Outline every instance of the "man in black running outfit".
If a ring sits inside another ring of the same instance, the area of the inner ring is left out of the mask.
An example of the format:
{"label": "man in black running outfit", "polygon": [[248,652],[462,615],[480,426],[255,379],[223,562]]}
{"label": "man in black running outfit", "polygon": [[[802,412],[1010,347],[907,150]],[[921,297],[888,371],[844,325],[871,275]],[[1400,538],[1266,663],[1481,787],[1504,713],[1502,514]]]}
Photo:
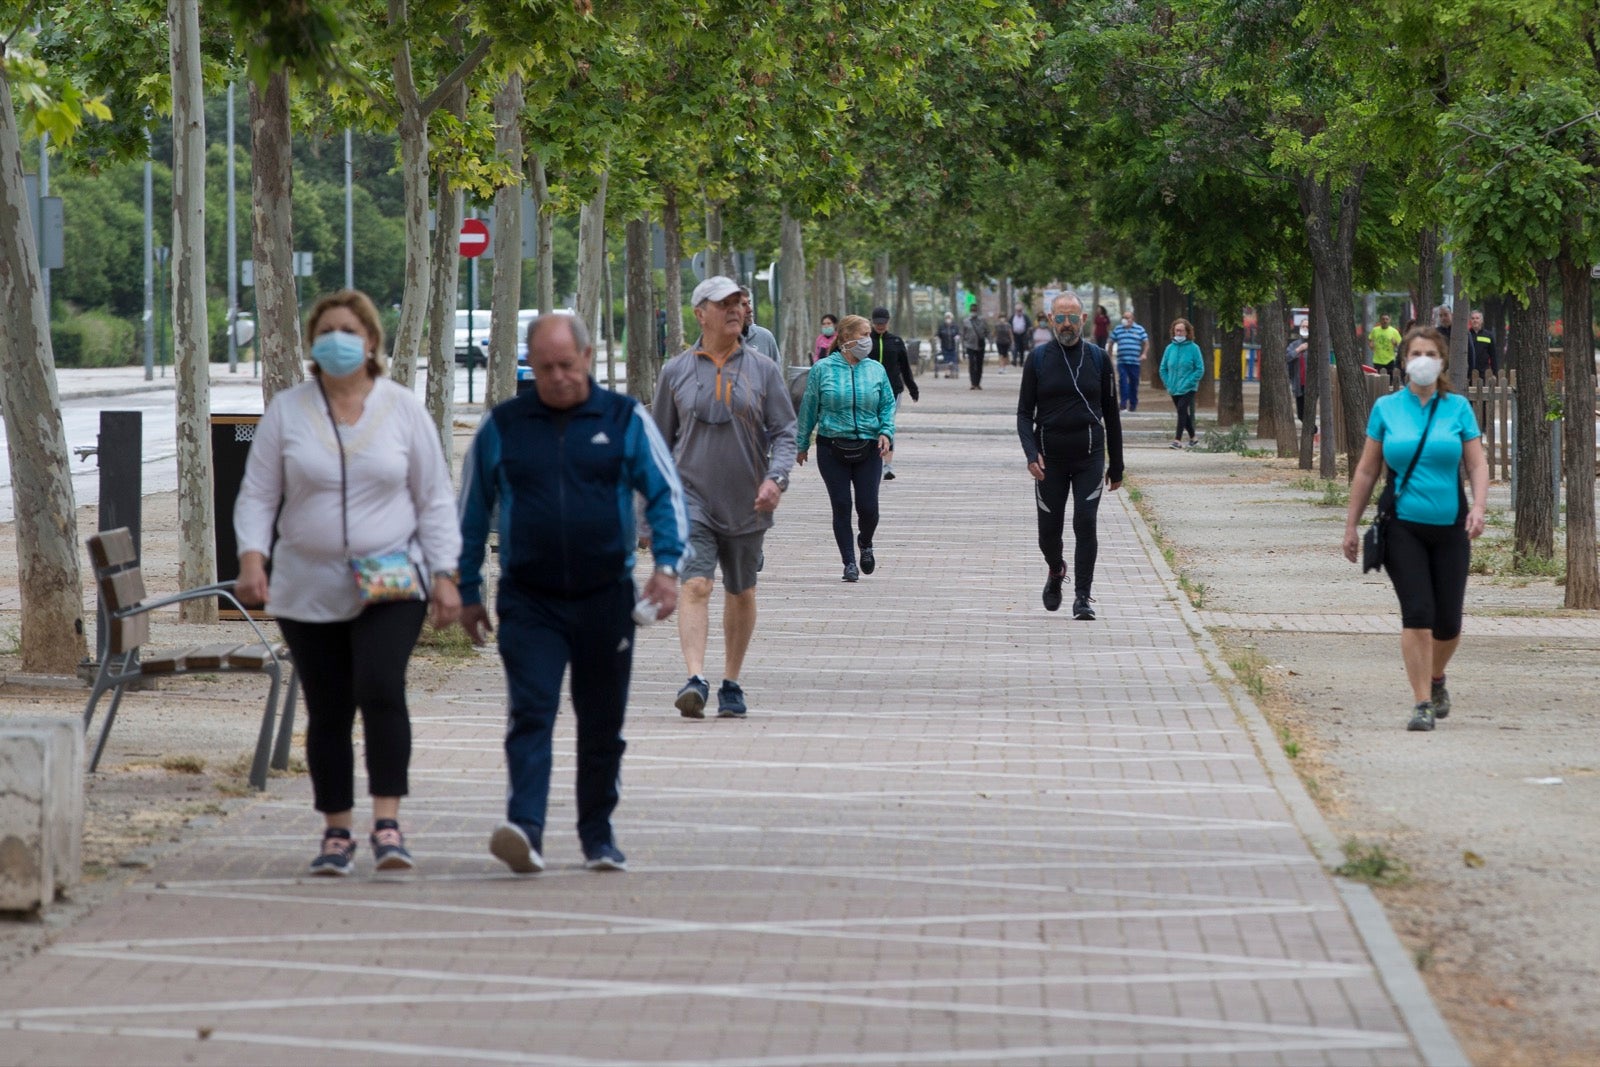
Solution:
{"label": "man in black running outfit", "polygon": [[1073,530],[1075,542],[1073,619],[1094,620],[1091,593],[1098,546],[1097,514],[1103,488],[1120,489],[1124,474],[1122,434],[1114,372],[1105,351],[1083,337],[1087,321],[1079,297],[1069,292],[1055,297],[1049,322],[1055,338],[1033,349],[1024,363],[1017,417],[1017,429],[1030,473],[1035,480],[1039,546],[1050,572],[1041,597],[1046,611],[1058,611],[1062,601],[1062,584],[1066,574],[1063,546],[1065,511],[1069,495],[1073,501]]}

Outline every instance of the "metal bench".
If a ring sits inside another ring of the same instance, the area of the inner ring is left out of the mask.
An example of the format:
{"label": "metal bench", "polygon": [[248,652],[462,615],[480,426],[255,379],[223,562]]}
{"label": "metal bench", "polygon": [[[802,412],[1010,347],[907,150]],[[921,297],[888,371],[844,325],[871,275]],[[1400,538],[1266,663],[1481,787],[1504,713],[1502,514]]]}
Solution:
{"label": "metal bench", "polygon": [[[99,667],[84,714],[84,728],[86,737],[100,697],[108,692],[113,693],[88,768],[91,773],[97,768],[126,687],[141,678],[199,673],[255,672],[269,676],[270,686],[249,778],[256,790],[265,789],[269,762],[274,769],[287,768],[297,684],[285,646],[272,644],[233,594],[234,581],[213,584],[157,599],[148,599],[130,531],[121,527],[91,536],[87,541],[106,621],[99,656]],[[150,633],[150,612],[184,602],[209,597],[221,597],[234,604],[259,640],[251,644],[212,644],[163,653],[140,655]],[[272,743],[280,693],[287,682],[287,692],[276,747]]]}

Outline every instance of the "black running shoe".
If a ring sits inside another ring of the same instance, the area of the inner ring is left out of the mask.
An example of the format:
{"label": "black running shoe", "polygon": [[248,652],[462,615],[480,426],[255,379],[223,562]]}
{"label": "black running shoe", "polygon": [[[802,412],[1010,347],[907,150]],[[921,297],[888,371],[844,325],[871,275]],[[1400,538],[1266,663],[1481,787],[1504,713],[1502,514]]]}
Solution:
{"label": "black running shoe", "polygon": [[1074,619],[1081,621],[1094,621],[1096,617],[1095,609],[1091,606],[1091,598],[1086,595],[1080,595],[1075,597],[1072,610]]}
{"label": "black running shoe", "polygon": [[1062,585],[1065,575],[1064,568],[1062,572],[1050,574],[1042,592],[1042,602],[1046,610],[1052,612],[1058,611],[1062,602]]}
{"label": "black running shoe", "polygon": [[743,691],[737,682],[724,679],[719,688],[717,717],[722,718],[744,718],[747,713],[747,706]]}
{"label": "black running shoe", "polygon": [[873,573],[875,569],[875,556],[872,548],[869,546],[861,549],[859,567],[861,573],[869,575]]}
{"label": "black running shoe", "polygon": [[682,717],[697,719],[704,718],[704,708],[709,696],[709,681],[698,675],[690,677],[680,689],[675,699],[675,707],[679,710]]}
{"label": "black running shoe", "polygon": [[853,583],[858,581],[860,576],[860,571],[856,563],[852,562],[844,565],[842,577],[842,581]]}
{"label": "black running shoe", "polygon": [[1443,677],[1431,683],[1431,702],[1435,719],[1442,719],[1448,717],[1452,706],[1450,696]]}
{"label": "black running shoe", "polygon": [[1434,706],[1428,701],[1424,701],[1415,705],[1414,713],[1407,726],[1407,731],[1418,732],[1425,732],[1434,730],[1436,716]]}

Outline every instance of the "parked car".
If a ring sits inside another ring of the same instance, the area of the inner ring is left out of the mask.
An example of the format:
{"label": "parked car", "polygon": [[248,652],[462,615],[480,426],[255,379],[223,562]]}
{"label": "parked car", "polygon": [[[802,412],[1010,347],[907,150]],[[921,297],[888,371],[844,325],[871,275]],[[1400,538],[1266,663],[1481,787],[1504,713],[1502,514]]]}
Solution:
{"label": "parked car", "polygon": [[454,342],[455,362],[459,365],[487,366],[490,332],[490,312],[485,309],[472,310],[458,309],[455,314],[455,338]]}

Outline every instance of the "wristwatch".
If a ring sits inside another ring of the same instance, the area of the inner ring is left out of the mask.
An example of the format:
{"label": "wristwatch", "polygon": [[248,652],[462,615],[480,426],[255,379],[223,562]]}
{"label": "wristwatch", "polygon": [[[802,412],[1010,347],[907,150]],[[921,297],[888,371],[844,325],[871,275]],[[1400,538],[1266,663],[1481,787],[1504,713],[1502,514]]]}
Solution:
{"label": "wristwatch", "polygon": [[679,568],[674,564],[657,564],[654,569],[655,574],[656,573],[676,580],[679,576]]}
{"label": "wristwatch", "polygon": [[454,568],[435,571],[433,576],[437,579],[443,578],[457,584],[460,582],[460,572],[458,568]]}
{"label": "wristwatch", "polygon": [[781,474],[770,477],[778,487],[781,492],[786,492],[789,487],[790,481],[788,474]]}

